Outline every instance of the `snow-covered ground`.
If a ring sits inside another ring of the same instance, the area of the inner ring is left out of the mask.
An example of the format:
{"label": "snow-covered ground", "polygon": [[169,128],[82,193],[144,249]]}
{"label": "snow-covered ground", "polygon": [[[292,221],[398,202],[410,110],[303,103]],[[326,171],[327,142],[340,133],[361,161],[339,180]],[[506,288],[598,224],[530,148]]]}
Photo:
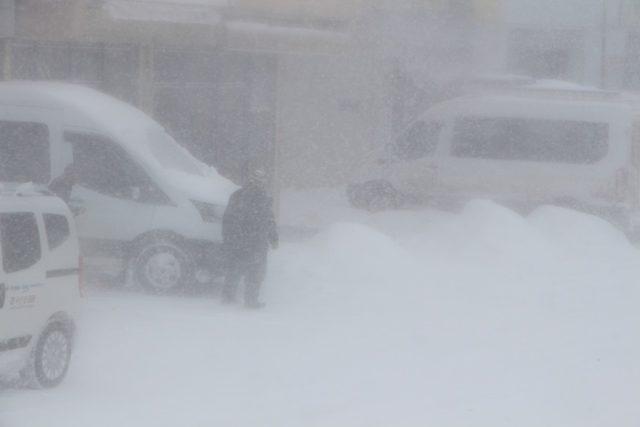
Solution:
{"label": "snow-covered ground", "polygon": [[348,209],[337,192],[320,191],[285,195],[282,222],[321,230],[309,240],[285,242],[273,256],[263,295],[268,307],[259,313],[222,305],[212,297],[155,297],[121,291],[92,290],[84,308],[78,345],[68,378],[58,389],[46,391],[0,390],[0,427],[75,426],[494,426],[636,426],[640,424],[640,339],[637,331],[640,324],[640,252],[611,227],[597,218],[547,206],[524,218],[490,202],[473,201],[458,215],[432,211],[397,211],[372,215]]}

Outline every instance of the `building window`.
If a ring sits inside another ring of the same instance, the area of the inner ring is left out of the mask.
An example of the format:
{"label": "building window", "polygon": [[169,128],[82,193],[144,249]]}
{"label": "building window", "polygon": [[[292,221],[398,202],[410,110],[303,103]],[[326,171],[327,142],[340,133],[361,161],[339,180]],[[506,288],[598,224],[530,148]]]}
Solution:
{"label": "building window", "polygon": [[508,52],[508,65],[511,72],[536,78],[540,78],[581,81],[584,71],[584,36],[578,31],[550,31],[516,30],[509,35]]}
{"label": "building window", "polygon": [[634,90],[640,90],[640,33],[630,34],[627,41],[626,55],[625,59],[624,78],[623,82],[624,88]]}

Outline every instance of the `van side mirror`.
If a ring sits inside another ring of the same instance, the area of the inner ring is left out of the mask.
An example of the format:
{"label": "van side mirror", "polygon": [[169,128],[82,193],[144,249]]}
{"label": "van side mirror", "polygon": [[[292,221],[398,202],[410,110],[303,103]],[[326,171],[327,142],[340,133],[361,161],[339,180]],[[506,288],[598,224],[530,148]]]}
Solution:
{"label": "van side mirror", "polygon": [[130,195],[133,200],[139,200],[141,196],[141,191],[140,187],[134,186],[132,187],[130,187]]}

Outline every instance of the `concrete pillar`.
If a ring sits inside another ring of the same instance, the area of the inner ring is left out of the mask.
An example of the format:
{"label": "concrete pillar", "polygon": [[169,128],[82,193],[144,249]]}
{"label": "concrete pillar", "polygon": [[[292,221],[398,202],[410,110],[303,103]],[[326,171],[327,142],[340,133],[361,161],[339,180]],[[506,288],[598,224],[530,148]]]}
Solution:
{"label": "concrete pillar", "polygon": [[154,86],[154,75],[153,71],[154,67],[154,48],[152,44],[140,44],[138,48],[138,107],[150,115],[153,115],[155,105],[154,102],[155,93]]}
{"label": "concrete pillar", "polygon": [[13,54],[12,47],[12,39],[6,37],[2,42],[2,80],[10,80],[12,77],[12,58]]}
{"label": "concrete pillar", "polygon": [[279,220],[280,213],[281,195],[283,185],[282,180],[282,154],[281,152],[283,143],[282,138],[282,98],[283,94],[281,90],[282,82],[282,60],[281,55],[276,55],[276,62],[275,91],[275,126],[274,139],[272,153],[272,193],[274,200],[274,208],[276,220]]}

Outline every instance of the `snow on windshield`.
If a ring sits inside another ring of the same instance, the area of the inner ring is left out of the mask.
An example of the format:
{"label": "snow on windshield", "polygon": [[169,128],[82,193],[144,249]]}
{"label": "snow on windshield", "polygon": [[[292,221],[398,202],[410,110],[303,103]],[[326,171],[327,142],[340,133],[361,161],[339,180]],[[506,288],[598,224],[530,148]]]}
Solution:
{"label": "snow on windshield", "polygon": [[147,131],[148,139],[148,145],[152,154],[155,158],[164,168],[171,169],[191,175],[205,176],[203,166],[199,161],[192,157],[190,153],[183,148],[168,134],[164,130],[153,127]]}

